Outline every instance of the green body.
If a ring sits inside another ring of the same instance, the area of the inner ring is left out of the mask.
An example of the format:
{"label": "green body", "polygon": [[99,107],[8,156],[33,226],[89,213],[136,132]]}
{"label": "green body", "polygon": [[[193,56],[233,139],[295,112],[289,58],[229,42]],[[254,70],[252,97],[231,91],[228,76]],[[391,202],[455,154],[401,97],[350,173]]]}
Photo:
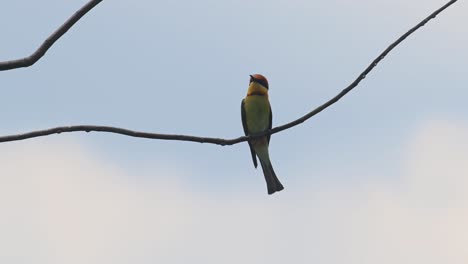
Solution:
{"label": "green body", "polygon": [[[248,94],[242,102],[241,108],[242,112],[242,121],[245,134],[247,135],[256,134],[272,128],[272,114],[270,104],[268,98],[268,90],[264,87],[256,83],[252,82],[249,88]],[[276,175],[271,164],[268,150],[270,138],[270,136],[265,136],[248,141],[251,152],[253,162],[255,167],[257,167],[257,162],[256,155],[259,158],[265,178],[267,184],[268,194],[283,190],[283,187]]]}
{"label": "green body", "polygon": [[261,132],[269,129],[270,123],[270,113],[271,113],[269,101],[267,96],[249,96],[245,98],[244,105],[245,109],[246,117],[247,130],[249,134],[253,134]]}

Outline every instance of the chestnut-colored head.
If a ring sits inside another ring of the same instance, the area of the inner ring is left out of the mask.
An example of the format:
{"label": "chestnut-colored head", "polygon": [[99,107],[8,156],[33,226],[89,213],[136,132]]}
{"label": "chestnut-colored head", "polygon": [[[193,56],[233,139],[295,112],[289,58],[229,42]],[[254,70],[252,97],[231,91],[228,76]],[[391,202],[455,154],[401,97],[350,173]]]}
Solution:
{"label": "chestnut-colored head", "polygon": [[268,81],[267,80],[263,75],[259,74],[252,74],[254,75],[250,75],[250,83],[254,82],[259,84],[263,86],[267,89],[269,89]]}

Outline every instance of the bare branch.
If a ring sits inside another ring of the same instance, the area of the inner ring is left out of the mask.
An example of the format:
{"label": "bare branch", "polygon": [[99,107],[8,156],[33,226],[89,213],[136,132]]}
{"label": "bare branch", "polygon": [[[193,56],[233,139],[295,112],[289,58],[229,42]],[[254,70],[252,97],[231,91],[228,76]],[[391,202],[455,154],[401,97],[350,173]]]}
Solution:
{"label": "bare branch", "polygon": [[53,44],[61,37],[79,20],[88,12],[103,0],[91,0],[71,16],[67,21],[48,37],[34,53],[27,57],[19,59],[8,61],[0,62],[0,71],[4,71],[18,68],[27,67],[31,66],[44,56],[44,55]]}
{"label": "bare branch", "polygon": [[58,134],[66,132],[74,132],[81,131],[90,132],[92,131],[114,133],[134,137],[154,139],[186,141],[204,143],[208,143],[220,145],[233,145],[257,137],[276,133],[295,126],[302,123],[335,103],[343,97],[359,84],[387,54],[410,35],[423,26],[429,21],[437,16],[441,12],[456,2],[458,0],[452,0],[440,8],[435,11],[419,23],[404,34],[384,50],[351,84],[330,100],[298,119],[286,124],[276,127],[272,129],[255,135],[238,137],[233,139],[228,139],[205,137],[199,137],[187,135],[160,134],[134,131],[120,128],[105,126],[99,126],[85,125],[60,127],[20,134],[0,137],[0,142],[5,142],[21,140],[54,134]]}
{"label": "bare branch", "polygon": [[250,137],[245,136],[234,139],[227,139],[204,137],[199,137],[187,135],[159,134],[155,133],[141,132],[121,128],[106,126],[82,125],[70,126],[58,127],[49,129],[30,132],[27,133],[0,137],[0,143],[5,142],[21,140],[61,133],[82,131],[87,132],[105,132],[119,134],[133,137],[153,139],[187,141],[203,143],[209,143],[221,145],[231,145],[248,140]]}
{"label": "bare branch", "polygon": [[419,23],[404,34],[394,42],[391,44],[375,59],[372,62],[351,84],[334,97],[328,101],[302,117],[289,123],[271,129],[268,134],[273,134],[279,132],[297,125],[307,120],[335,103],[343,97],[358,85],[377,65],[385,56],[410,35],[423,26],[429,21],[434,18],[440,13],[447,8],[458,1],[456,0],[451,0],[443,6],[435,11]]}

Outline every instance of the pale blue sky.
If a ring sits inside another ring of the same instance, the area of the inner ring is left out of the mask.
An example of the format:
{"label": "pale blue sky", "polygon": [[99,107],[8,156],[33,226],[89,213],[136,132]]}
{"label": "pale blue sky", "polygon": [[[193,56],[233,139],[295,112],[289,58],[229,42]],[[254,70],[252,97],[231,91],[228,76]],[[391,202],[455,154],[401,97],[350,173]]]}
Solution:
{"label": "pale blue sky", "polygon": [[[0,134],[10,134],[63,125],[91,124],[115,126],[144,131],[230,138],[241,136],[240,103],[245,94],[250,74],[261,73],[268,77],[275,125],[283,124],[301,116],[330,98],[347,86],[384,48],[434,10],[443,5],[445,1],[326,1],[316,2],[300,0],[248,1],[125,1],[104,1],[81,20],[34,66],[0,73],[1,99]],[[434,127],[466,128],[468,122],[467,85],[468,81],[468,54],[467,3],[461,0],[413,35],[395,50],[352,92],[341,101],[302,125],[272,136],[271,154],[274,167],[285,187],[284,191],[268,198],[261,171],[253,168],[246,144],[223,147],[205,144],[137,139],[110,134],[82,133],[56,135],[45,138],[5,144],[0,149],[1,154],[37,148],[52,152],[66,159],[73,160],[74,155],[61,146],[77,145],[91,155],[92,164],[106,164],[132,182],[165,182],[174,174],[175,181],[184,186],[188,199],[193,196],[223,201],[230,206],[243,206],[239,201],[247,200],[252,211],[280,203],[282,210],[298,207],[310,198],[317,207],[328,208],[318,200],[322,187],[331,191],[330,199],[354,200],[356,191],[372,182],[387,190],[404,189],[407,175],[408,149],[417,149],[419,137]],[[0,4],[0,22],[1,26],[0,61],[27,56],[85,1],[36,1],[15,0]],[[304,263],[341,263],[319,253],[291,258],[285,248],[282,258]],[[152,250],[142,250],[140,263],[149,263],[158,258]],[[289,233],[291,248],[307,247],[295,235]],[[213,204],[204,216],[208,217],[227,205],[220,203]],[[23,256],[47,255],[48,250],[34,252],[26,248]],[[439,135],[457,135],[466,142],[466,135],[449,129]],[[336,215],[346,215],[347,208],[333,205]],[[255,255],[248,263],[260,263],[266,252]],[[283,230],[295,223],[285,215]],[[309,243],[318,245],[326,238],[319,236]],[[18,172],[0,173],[0,177],[15,177]],[[186,239],[168,236],[177,245]],[[105,259],[119,256],[112,249]],[[127,228],[132,234],[132,228],[123,223],[117,229]],[[460,147],[461,158],[468,152],[465,147]],[[349,263],[361,263],[353,254]],[[136,239],[150,249],[151,243]],[[205,264],[203,255],[194,259]],[[166,263],[184,263],[180,260],[174,259]],[[349,190],[350,194],[339,194],[342,189]],[[25,167],[34,167],[25,161]]]}

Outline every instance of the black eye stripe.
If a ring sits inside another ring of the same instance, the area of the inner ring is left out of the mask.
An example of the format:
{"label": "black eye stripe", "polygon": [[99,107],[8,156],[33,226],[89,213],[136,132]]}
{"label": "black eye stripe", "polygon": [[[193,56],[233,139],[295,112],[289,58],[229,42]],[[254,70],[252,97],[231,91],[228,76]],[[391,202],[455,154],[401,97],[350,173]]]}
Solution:
{"label": "black eye stripe", "polygon": [[250,82],[255,82],[260,84],[266,88],[269,89],[268,84],[265,80],[261,79],[256,79],[252,77],[251,76]]}
{"label": "black eye stripe", "polygon": [[268,84],[265,80],[261,79],[260,80],[256,80],[256,82],[262,85],[266,88],[268,89],[268,87],[269,89]]}

